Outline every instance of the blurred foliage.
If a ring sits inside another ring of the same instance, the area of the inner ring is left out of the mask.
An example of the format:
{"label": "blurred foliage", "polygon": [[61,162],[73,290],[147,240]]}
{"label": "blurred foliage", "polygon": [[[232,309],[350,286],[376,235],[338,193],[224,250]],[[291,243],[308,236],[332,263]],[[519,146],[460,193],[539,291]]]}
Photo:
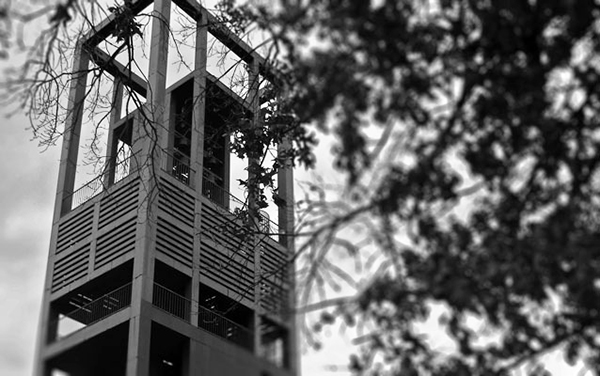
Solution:
{"label": "blurred foliage", "polygon": [[[359,318],[372,329],[349,364],[357,374],[432,375],[505,375],[518,368],[533,376],[547,373],[538,362],[548,351],[561,350],[570,364],[582,359],[592,371],[600,368],[600,282],[599,171],[600,153],[600,4],[595,0],[503,1],[439,0],[423,1],[281,0],[276,5],[257,2],[237,8],[230,2],[232,21],[254,19],[270,33],[281,75],[280,106],[294,115],[295,128],[315,128],[335,136],[334,165],[348,178],[341,190],[345,208],[334,207],[323,192],[304,202],[307,218],[314,214],[310,227],[319,245],[299,249],[314,257],[325,248],[347,248],[350,258],[360,256],[361,249],[352,249],[352,236],[341,232],[342,227],[356,222],[359,214],[369,217],[368,235],[387,261],[351,299],[338,300],[315,328],[349,317]],[[428,317],[431,303],[442,304],[448,312],[441,324],[458,347],[456,354],[439,354],[417,334],[414,324]],[[485,321],[488,333],[501,333],[495,341],[486,341],[467,324],[470,316]],[[468,200],[468,215],[459,215],[456,209],[461,200]],[[325,278],[325,272],[309,272],[313,279]],[[325,268],[324,259],[311,258]],[[330,239],[347,240],[341,245]],[[313,191],[326,190],[314,185]]]}

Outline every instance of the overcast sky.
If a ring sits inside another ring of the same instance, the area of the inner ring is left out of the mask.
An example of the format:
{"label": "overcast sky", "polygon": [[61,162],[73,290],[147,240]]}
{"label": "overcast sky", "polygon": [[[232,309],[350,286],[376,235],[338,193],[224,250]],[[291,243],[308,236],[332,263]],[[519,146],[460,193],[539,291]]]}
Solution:
{"label": "overcast sky", "polygon": [[0,374],[4,376],[30,375],[32,371],[33,358],[39,311],[41,300],[52,218],[52,210],[58,170],[59,148],[55,146],[43,153],[35,141],[31,141],[32,135],[30,131],[25,129],[28,125],[27,119],[22,116],[16,116],[9,119],[2,116],[0,122],[2,132],[0,138],[0,304]]}

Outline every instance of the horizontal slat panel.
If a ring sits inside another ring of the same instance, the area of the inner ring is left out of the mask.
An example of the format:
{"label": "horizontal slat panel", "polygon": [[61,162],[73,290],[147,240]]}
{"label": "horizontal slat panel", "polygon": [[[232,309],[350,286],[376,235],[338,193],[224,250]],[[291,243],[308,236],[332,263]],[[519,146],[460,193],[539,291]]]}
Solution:
{"label": "horizontal slat panel", "polygon": [[277,284],[272,282],[267,279],[263,279],[260,284],[260,288],[261,296],[260,303],[263,308],[268,312],[274,314],[281,314],[283,309],[287,304],[287,289],[284,289],[283,286]]}
{"label": "horizontal slat panel", "polygon": [[213,270],[215,272],[226,272],[248,280],[252,284],[254,279],[253,262],[244,255],[227,253],[224,251],[214,247],[211,244],[203,243],[200,261],[202,267]]}
{"label": "horizontal slat panel", "polygon": [[120,187],[103,198],[100,203],[100,215],[98,227],[100,229],[116,221],[126,215],[137,209],[138,205],[138,180],[135,179]]}
{"label": "horizontal slat panel", "polygon": [[90,205],[77,212],[78,213],[65,219],[59,224],[56,249],[56,254],[63,252],[71,246],[84,239],[90,235],[92,231],[93,209],[93,205]]}
{"label": "horizontal slat panel", "polygon": [[204,205],[203,210],[201,228],[201,237],[209,239],[218,244],[230,249],[239,249],[246,248],[253,243],[252,235],[239,236],[244,233],[244,229],[239,224],[235,222],[233,214],[225,213],[215,210],[209,205]]}
{"label": "horizontal slat panel", "polygon": [[68,256],[56,261],[54,268],[52,287],[52,292],[56,291],[83,277],[87,274],[89,253],[90,249],[89,244],[86,245],[73,252]]}
{"label": "horizontal slat panel", "polygon": [[200,274],[204,277],[207,278],[221,286],[250,300],[253,301],[255,296],[254,291],[254,286],[242,286],[234,279],[229,278],[229,277],[214,273],[209,270],[202,270]]}
{"label": "horizontal slat panel", "polygon": [[250,299],[254,299],[254,271],[253,254],[240,249],[237,252],[222,246],[218,245],[203,236],[200,259],[200,269],[201,275],[208,278],[226,288]]}
{"label": "horizontal slat panel", "polygon": [[120,226],[106,233],[99,238],[96,245],[96,253],[95,257],[94,268],[97,269],[128,253],[133,251],[135,247],[136,223],[136,218],[132,218]]}
{"label": "horizontal slat panel", "polygon": [[193,258],[193,237],[191,228],[188,230],[181,229],[171,223],[167,220],[159,216],[157,231],[157,251],[183,264],[191,267]]}
{"label": "horizontal slat panel", "polygon": [[260,301],[261,307],[271,314],[276,315],[281,315],[288,303],[289,287],[288,274],[289,268],[289,264],[287,252],[285,248],[269,238],[265,238],[260,243],[261,256],[260,258],[262,279],[260,285]]}
{"label": "horizontal slat panel", "polygon": [[194,197],[189,193],[183,189],[179,188],[168,179],[162,178],[161,181],[159,200],[159,208],[166,213],[191,226],[194,224],[195,202]]}
{"label": "horizontal slat panel", "polygon": [[277,244],[272,239],[266,239],[260,243],[261,255],[261,273],[268,275],[276,275],[285,281],[287,281],[289,267],[289,263],[285,248]]}

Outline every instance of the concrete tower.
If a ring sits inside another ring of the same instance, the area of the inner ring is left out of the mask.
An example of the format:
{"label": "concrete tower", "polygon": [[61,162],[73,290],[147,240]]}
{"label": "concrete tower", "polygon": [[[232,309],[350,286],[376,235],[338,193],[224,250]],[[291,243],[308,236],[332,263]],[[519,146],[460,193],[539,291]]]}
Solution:
{"label": "concrete tower", "polygon": [[[284,163],[278,173],[277,212],[270,217],[257,209],[252,191],[241,201],[230,194],[230,140],[224,125],[237,122],[258,131],[263,125],[260,115],[264,100],[259,81],[274,80],[264,59],[222,24],[195,0],[137,0],[127,7],[134,15],[152,6],[148,73],[144,78],[97,46],[115,34],[122,19],[115,13],[81,39],[75,53],[74,72],[80,72],[72,82],[69,100],[70,112],[66,121],[43,302],[36,375],[106,376],[219,375],[277,376],[297,374],[295,318],[288,309],[293,303],[292,253],[293,210],[292,169]],[[113,76],[105,169],[101,175],[77,189],[75,183],[86,93],[90,86],[87,72],[92,65]],[[191,72],[171,85],[166,85],[170,16],[173,3],[195,22],[195,55]],[[248,85],[247,95],[241,96],[207,71],[207,40],[211,36],[239,58],[245,68]],[[126,93],[136,92],[141,101],[134,111],[124,111]],[[283,140],[276,148],[281,157],[286,146]],[[257,157],[249,156],[249,174]]]}

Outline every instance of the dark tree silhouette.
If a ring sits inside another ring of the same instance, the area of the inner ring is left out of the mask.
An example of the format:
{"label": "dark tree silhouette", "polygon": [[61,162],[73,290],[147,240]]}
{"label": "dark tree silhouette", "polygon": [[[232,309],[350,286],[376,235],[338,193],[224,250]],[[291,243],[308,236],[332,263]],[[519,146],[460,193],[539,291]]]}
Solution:
{"label": "dark tree silhouette", "polygon": [[[525,369],[531,374],[543,374],[543,366],[536,366],[542,354],[560,349],[569,363],[582,358],[591,369],[599,369],[600,349],[598,345],[599,293],[599,151],[600,4],[596,1],[473,1],[463,0],[415,1],[281,1],[279,5],[235,8],[271,31],[285,75],[285,102],[301,128],[311,125],[335,135],[335,166],[348,177],[341,201],[331,203],[317,194],[303,214],[314,213],[310,241],[320,245],[302,248],[320,268],[308,268],[314,290],[329,280],[347,281],[353,271],[332,269],[336,249],[345,249],[349,258],[361,258],[361,243],[341,230],[353,224],[364,227],[363,236],[377,247],[384,262],[353,298],[333,300],[322,323],[345,319],[351,325],[357,318],[371,325],[350,365],[354,371],[406,375],[506,374],[514,369]],[[413,324],[427,317],[431,303],[442,303],[447,311],[441,324],[456,344],[456,354],[438,354],[417,333]],[[499,334],[494,341],[482,341],[483,336],[467,324],[472,316],[484,321],[487,332]]]}
{"label": "dark tree silhouette", "polygon": [[[582,359],[592,371],[600,368],[599,324],[600,320],[600,226],[599,217],[600,4],[593,0],[540,0],[485,1],[463,0],[402,1],[286,0],[240,4],[230,0],[220,1],[221,21],[243,34],[258,26],[267,33],[266,53],[280,73],[264,94],[275,99],[264,110],[265,126],[261,133],[240,131],[232,151],[252,158],[267,145],[286,137],[292,141],[290,155],[297,165],[314,166],[314,132],[334,134],[334,165],[348,179],[333,197],[327,182],[311,184],[299,204],[298,252],[301,311],[319,309],[323,311],[315,328],[338,321],[367,328],[349,365],[356,374],[433,375],[506,375],[519,368],[532,375],[546,374],[539,360],[548,352],[561,351],[570,364]],[[457,346],[454,353],[438,354],[414,326],[427,317],[435,303],[446,309],[440,324]],[[51,8],[51,29],[67,33],[72,22],[85,13],[75,0]],[[277,161],[271,166],[257,166],[257,181],[245,183],[262,190],[271,186]],[[357,285],[354,271],[344,268],[348,261],[355,261],[369,277],[367,284]],[[357,289],[352,297],[331,298],[326,294],[344,284]],[[33,49],[52,57],[58,45],[42,38]],[[41,96],[31,95],[21,102],[28,109],[44,108]],[[469,325],[471,317],[483,321],[492,341]],[[9,29],[15,6],[10,3],[0,16]],[[6,55],[15,36],[0,35]],[[18,81],[30,90],[39,82]]]}

